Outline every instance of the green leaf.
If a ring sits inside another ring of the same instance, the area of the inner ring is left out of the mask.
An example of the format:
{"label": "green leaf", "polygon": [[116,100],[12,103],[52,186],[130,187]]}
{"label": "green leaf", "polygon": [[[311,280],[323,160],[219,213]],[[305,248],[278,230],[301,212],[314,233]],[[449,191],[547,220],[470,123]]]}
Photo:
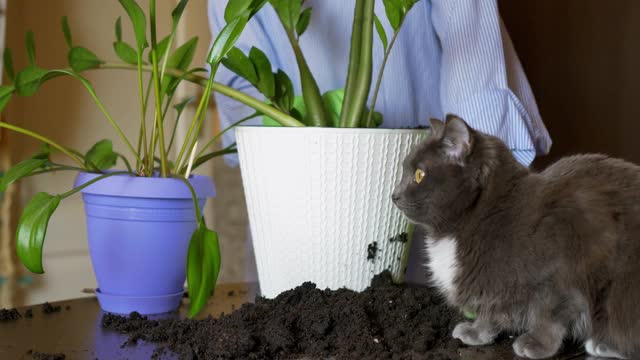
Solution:
{"label": "green leaf", "polygon": [[256,86],[258,89],[265,97],[270,98],[275,95],[275,79],[271,64],[265,53],[256,47],[252,47],[249,53],[249,57],[255,69],[258,79]]}
{"label": "green leaf", "polygon": [[87,49],[79,46],[74,46],[76,47],[71,48],[68,54],[68,60],[71,67],[74,71],[79,72],[94,68],[103,63],[94,53]]}
{"label": "green leaf", "polygon": [[196,99],[196,97],[192,96],[190,97],[188,97],[179,103],[175,105],[174,104],[174,108],[177,112],[178,119],[186,106],[187,105],[195,101]]}
{"label": "green leaf", "polygon": [[35,49],[35,43],[34,34],[32,31],[28,31],[26,35],[26,48],[30,65],[34,65],[35,63],[35,58],[36,54]]}
{"label": "green leaf", "polygon": [[[167,61],[167,67],[172,68],[179,69],[185,71],[189,66],[193,59],[196,49],[197,49],[198,37],[194,37],[176,49],[173,54],[170,55]],[[163,79],[162,88],[165,93],[169,88],[171,88],[174,83],[179,80],[178,78],[171,76],[165,74],[165,78]]]}
{"label": "green leaf", "polygon": [[22,70],[17,74],[16,78],[15,85],[17,92],[20,96],[31,96],[37,91],[41,84],[47,74],[47,71],[34,65],[32,65]]}
{"label": "green leaf", "polygon": [[72,42],[72,38],[69,26],[67,17],[63,15],[62,20],[62,29],[64,36],[66,42],[69,48],[73,47]]}
{"label": "green leaf", "polygon": [[[375,128],[379,127],[383,122],[383,117],[381,113],[376,111],[375,110],[372,116],[373,126],[371,127]],[[363,110],[362,115],[360,121],[360,127],[365,128],[367,127],[366,120],[367,122],[368,115],[370,111],[366,106]]]}
{"label": "green leaf", "polygon": [[0,192],[5,192],[9,185],[22,178],[32,173],[32,172],[45,166],[47,159],[35,159],[31,158],[23,161],[15,165],[6,171],[4,175],[0,179]]}
{"label": "green leaf", "polygon": [[46,143],[42,143],[40,150],[37,154],[32,157],[32,159],[42,159],[49,160],[50,155],[53,151],[52,147],[48,144]]}
{"label": "green leaf", "polygon": [[15,90],[14,86],[10,86],[4,85],[5,86],[0,86],[0,112],[2,112],[8,103],[12,96]]}
{"label": "green leaf", "polygon": [[125,42],[121,41],[116,41],[113,45],[115,51],[117,55],[121,60],[125,62],[133,65],[137,65],[137,53],[135,49],[130,45]]}
{"label": "green leaf", "polygon": [[207,57],[207,63],[211,65],[212,67],[220,62],[233,47],[246,25],[250,17],[250,13],[244,12],[243,14],[237,17],[231,22],[226,24],[217,36]]}
{"label": "green leaf", "polygon": [[403,20],[406,15],[411,9],[419,0],[400,0],[400,4]]}
{"label": "green leaf", "polygon": [[253,0],[236,0],[232,1],[228,1],[225,11],[224,18],[227,23],[231,22],[238,16],[247,10],[252,4]]}
{"label": "green leaf", "polygon": [[106,170],[112,167],[116,164],[117,158],[117,153],[113,152],[113,148],[111,140],[104,139],[98,142],[92,146],[90,150],[86,153],[85,158],[85,165],[90,169],[96,171],[101,171]]}
{"label": "green leaf", "polygon": [[[196,68],[192,69],[189,69],[191,70],[185,72],[178,78],[174,81],[173,80],[165,92],[168,94],[173,94],[180,82],[189,76],[198,72],[206,73],[208,70],[204,68]],[[168,76],[170,75],[166,75],[164,76]]]}
{"label": "green leaf", "polygon": [[330,121],[327,121],[334,127],[339,127],[339,121],[344,99],[344,88],[328,91],[323,94],[323,102],[326,110],[327,110],[326,114],[330,117]]}
{"label": "green leaf", "polygon": [[394,31],[397,31],[400,25],[401,21],[401,9],[400,4],[398,0],[383,0],[384,5],[387,18],[392,27]]}
{"label": "green leaf", "polygon": [[148,45],[146,38],[146,17],[143,10],[140,7],[134,0],[118,0],[123,7],[131,20],[134,30],[138,51],[142,52]]}
{"label": "green leaf", "polygon": [[225,10],[224,18],[227,23],[231,22],[237,17],[249,9],[249,18],[256,14],[268,0],[232,0],[234,1],[229,1]]}
{"label": "green leaf", "polygon": [[387,50],[388,42],[387,36],[383,26],[380,21],[377,15],[374,15],[374,18],[376,30],[383,45],[383,49],[386,51]]}
{"label": "green leaf", "polygon": [[300,0],[269,0],[270,3],[276,11],[282,23],[286,30],[292,32],[295,30],[298,20],[300,16],[301,2]]}
{"label": "green leaf", "polygon": [[235,47],[228,52],[226,57],[221,60],[222,64],[226,67],[233,72],[249,81],[251,84],[256,85],[258,82],[258,76],[255,68],[252,62],[241,50]]}
{"label": "green leaf", "polygon": [[192,61],[197,48],[198,38],[197,36],[192,38],[188,41],[176,49],[173,54],[170,55],[167,61],[167,67],[179,69],[184,71],[188,68]]}
{"label": "green leaf", "polygon": [[38,273],[43,273],[42,258],[43,243],[45,238],[49,220],[61,201],[61,195],[52,195],[42,192],[35,195],[29,202],[24,209],[18,223],[16,235],[16,246],[17,254],[21,261],[31,272]]}
{"label": "green leaf", "polygon": [[121,17],[118,17],[115,23],[115,31],[116,41],[120,42],[121,40],[122,42],[122,32]]}
{"label": "green leaf", "polygon": [[296,25],[296,31],[299,37],[300,36],[306,31],[306,30],[310,22],[312,12],[312,8],[310,7],[308,8],[307,8],[301,13]]}
{"label": "green leaf", "polygon": [[15,80],[15,70],[14,70],[12,53],[10,49],[11,48],[5,48],[5,50],[3,54],[3,59],[4,69],[10,81],[14,82]]}
{"label": "green leaf", "polygon": [[[307,112],[303,97],[301,96],[295,96],[293,102],[292,108],[290,110],[290,115],[294,117],[298,120],[304,123],[304,120]],[[265,115],[262,117],[263,125],[266,126],[283,126],[274,119]],[[267,98],[264,103],[271,105],[271,103]]]}
{"label": "green leaf", "polygon": [[276,84],[275,102],[283,109],[287,111],[291,109],[292,107],[295,94],[294,95],[293,85],[290,79],[286,73],[279,69],[275,76]]}
{"label": "green leaf", "polygon": [[[170,36],[170,35],[165,36],[160,42],[157,43],[157,53],[160,58],[161,55],[162,57],[165,52],[169,44]],[[151,64],[152,60],[151,52],[149,52],[148,56],[148,60]]]}
{"label": "green leaf", "polygon": [[178,4],[173,10],[171,14],[173,27],[176,28],[189,0],[181,0]]}
{"label": "green leaf", "polygon": [[190,299],[190,307],[189,316],[193,317],[199,313],[204,307],[209,297],[213,294],[219,273],[221,263],[221,259],[218,236],[217,233],[206,228],[205,224],[200,224],[192,236],[188,250],[187,263],[187,276],[188,288]]}

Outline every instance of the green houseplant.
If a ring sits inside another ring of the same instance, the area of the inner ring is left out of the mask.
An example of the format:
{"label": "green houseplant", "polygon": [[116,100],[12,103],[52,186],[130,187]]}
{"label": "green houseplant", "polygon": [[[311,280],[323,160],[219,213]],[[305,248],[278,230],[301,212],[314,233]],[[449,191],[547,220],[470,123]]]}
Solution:
{"label": "green houseplant", "polygon": [[[222,133],[216,136],[196,154],[198,129],[202,126],[213,83],[213,78],[201,82],[205,89],[204,94],[199,100],[196,113],[190,124],[189,131],[175,159],[170,159],[171,149],[176,143],[176,127],[187,104],[196,100],[191,98],[174,105],[172,100],[179,83],[185,79],[193,80],[196,74],[206,72],[204,68],[189,68],[197,43],[196,37],[172,50],[178,23],[188,1],[180,1],[171,14],[171,32],[163,38],[158,37],[156,29],[156,1],[150,0],[148,14],[134,0],[120,0],[133,26],[136,43],[132,46],[122,40],[121,18],[115,22],[115,40],[113,45],[120,62],[108,63],[100,59],[89,49],[75,44],[66,17],[61,23],[68,50],[69,69],[44,69],[37,65],[34,35],[30,31],[25,38],[29,65],[16,73],[9,48],[4,53],[5,68],[10,84],[0,86],[0,108],[4,108],[14,95],[31,96],[46,82],[62,76],[74,77],[84,86],[117,134],[127,146],[128,156],[114,151],[111,140],[101,140],[84,153],[60,144],[40,134],[6,122],[0,122],[0,126],[35,139],[44,144],[38,154],[13,166],[0,179],[0,191],[21,178],[56,171],[78,171],[79,175],[75,188],[63,194],[38,193],[27,203],[19,220],[16,236],[17,252],[22,263],[32,272],[43,273],[42,250],[49,219],[62,200],[82,191],[86,207],[89,212],[88,197],[106,196],[86,193],[100,184],[113,180],[122,182],[120,189],[112,190],[125,202],[136,202],[135,194],[122,194],[137,181],[155,181],[164,185],[179,183],[184,187],[174,200],[159,195],[162,201],[182,201],[179,206],[184,207],[185,198],[192,202],[191,219],[180,221],[182,232],[187,231],[186,239],[180,239],[177,249],[167,248],[169,252],[185,255],[176,274],[167,274],[162,267],[154,270],[174,279],[173,288],[179,286],[180,293],[151,306],[150,312],[166,310],[180,300],[185,269],[191,303],[191,316],[195,315],[203,308],[214,289],[220,266],[219,244],[216,233],[207,228],[200,213],[205,198],[212,195],[212,182],[190,175],[191,171],[216,156],[235,151],[231,148],[205,153]],[[131,141],[122,131],[82,72],[98,68],[107,69],[129,69],[137,72],[140,107],[140,129],[137,142]],[[214,69],[228,51],[250,17],[249,12],[245,18],[237,21],[220,34],[210,50],[207,61]],[[133,308],[121,307],[116,309],[123,311],[136,310],[158,294],[152,292],[127,300],[135,303]],[[50,157],[53,151],[63,153],[70,161],[64,164],[53,162]],[[149,211],[174,213],[175,209],[156,209],[154,204]],[[109,170],[120,160],[125,170],[117,171]],[[97,274],[96,259],[89,234],[92,259]],[[142,79],[144,71],[151,73],[148,83]],[[149,123],[145,116],[147,112],[153,112],[153,120]],[[176,115],[174,122],[164,120],[173,117],[172,104]],[[133,255],[133,270],[145,270],[135,268],[136,259]],[[138,249],[141,257],[146,249]],[[92,226],[88,213],[88,227]],[[106,262],[117,263],[113,258]],[[125,235],[116,234],[117,239]],[[157,218],[151,221],[158,224]]]}
{"label": "green houseplant", "polygon": [[[406,15],[417,0],[384,0],[385,12],[393,31],[390,43],[380,20],[374,15],[374,0],[356,0],[348,74],[344,88],[321,94],[298,44],[311,18],[311,8],[303,8],[304,0],[270,0],[287,32],[298,63],[303,93],[296,97],[289,76],[281,70],[274,71],[270,62],[259,49],[255,48],[247,55],[233,46],[247,24],[268,0],[230,0],[225,12],[226,25],[216,36],[206,61],[210,67],[210,77],[202,76],[206,69],[189,67],[197,39],[193,39],[171,51],[178,22],[188,1],[182,0],[172,12],[172,32],[160,40],[156,32],[155,1],[151,0],[147,16],[134,0],[119,0],[132,23],[135,35],[135,45],[122,41],[120,19],[116,20],[114,50],[120,62],[107,62],[86,48],[74,44],[66,19],[61,23],[68,48],[69,69],[42,70],[36,63],[34,35],[28,32],[26,43],[29,66],[16,73],[13,69],[10,50],[5,51],[5,70],[12,84],[0,86],[0,109],[5,107],[13,95],[32,96],[45,82],[61,76],[71,76],[83,84],[116,132],[126,144],[132,160],[114,151],[109,140],[100,140],[85,154],[59,144],[39,134],[2,121],[0,126],[37,139],[44,144],[41,152],[9,169],[0,181],[0,190],[23,177],[54,171],[70,170],[98,175],[64,194],[54,195],[39,193],[27,204],[19,222],[16,241],[20,259],[32,272],[42,272],[42,248],[49,219],[61,200],[110,177],[177,178],[190,188],[196,214],[197,224],[190,241],[187,263],[187,280],[192,301],[191,316],[197,314],[213,291],[220,265],[220,257],[216,233],[206,227],[199,212],[198,199],[190,182],[186,180],[192,170],[214,157],[237,151],[235,144],[222,150],[207,152],[221,133],[199,148],[196,135],[203,123],[204,113],[213,90],[233,98],[255,109],[255,113],[247,118],[238,120],[233,127],[255,116],[265,116],[265,122],[290,128],[303,127],[375,128],[382,122],[382,115],[369,110],[366,105],[371,86],[373,29],[377,31],[383,44],[385,52],[370,108],[374,109],[384,65]],[[82,72],[97,69],[120,69],[137,71],[141,116],[140,129],[137,142],[131,142],[105,108],[88,80],[82,76]],[[170,151],[175,142],[175,127],[185,106],[192,98],[175,105],[177,119],[173,125],[166,120],[177,85],[186,80],[205,87],[183,143],[174,159],[169,159]],[[221,64],[245,78],[260,90],[268,101],[262,101],[213,81],[215,73]],[[53,150],[67,155],[73,165],[52,163],[49,156]],[[145,120],[151,94],[154,100],[153,121],[149,125]],[[123,171],[109,171],[120,158],[127,169]],[[152,74],[145,88],[142,75],[145,71]]]}

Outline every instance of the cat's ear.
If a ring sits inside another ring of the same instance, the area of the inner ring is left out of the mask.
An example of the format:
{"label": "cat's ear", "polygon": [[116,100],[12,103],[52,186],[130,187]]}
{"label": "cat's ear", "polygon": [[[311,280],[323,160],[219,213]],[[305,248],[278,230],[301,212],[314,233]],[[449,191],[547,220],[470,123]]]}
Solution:
{"label": "cat's ear", "polygon": [[463,165],[466,157],[471,153],[472,145],[472,139],[471,130],[463,119],[453,114],[448,114],[446,117],[446,122],[444,128],[444,133],[441,142],[446,155],[450,158]]}
{"label": "cat's ear", "polygon": [[445,126],[445,125],[441,120],[433,118],[431,118],[430,120],[429,118],[431,132],[431,136],[435,137],[436,138],[441,138],[443,134]]}

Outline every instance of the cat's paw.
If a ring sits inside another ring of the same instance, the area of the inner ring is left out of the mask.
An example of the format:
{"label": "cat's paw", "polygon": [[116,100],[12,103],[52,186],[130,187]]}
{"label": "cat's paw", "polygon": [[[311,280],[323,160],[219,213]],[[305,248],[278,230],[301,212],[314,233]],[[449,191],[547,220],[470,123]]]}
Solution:
{"label": "cat's paw", "polygon": [[556,354],[560,347],[562,342],[560,341],[552,341],[548,342],[542,341],[529,333],[525,333],[517,338],[513,344],[513,348],[516,354],[517,355],[524,358],[535,359],[543,359],[551,357]]}
{"label": "cat's paw", "polygon": [[628,359],[624,356],[621,353],[610,347],[605,344],[598,343],[591,339],[590,339],[585,342],[585,349],[588,354],[592,356],[603,358],[622,359]]}
{"label": "cat's paw", "polygon": [[462,322],[458,323],[454,329],[452,336],[457,339],[461,340],[464,344],[473,346],[486,345],[492,343],[496,336],[493,332],[481,329],[470,322]]}

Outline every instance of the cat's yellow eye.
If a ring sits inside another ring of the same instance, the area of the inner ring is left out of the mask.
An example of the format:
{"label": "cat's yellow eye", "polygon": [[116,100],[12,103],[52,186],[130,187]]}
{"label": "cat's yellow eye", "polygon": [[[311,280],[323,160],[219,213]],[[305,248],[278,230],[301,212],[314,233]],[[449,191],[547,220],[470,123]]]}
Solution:
{"label": "cat's yellow eye", "polygon": [[425,175],[425,173],[424,171],[420,169],[416,169],[414,179],[415,182],[419,184],[420,183],[421,183]]}

